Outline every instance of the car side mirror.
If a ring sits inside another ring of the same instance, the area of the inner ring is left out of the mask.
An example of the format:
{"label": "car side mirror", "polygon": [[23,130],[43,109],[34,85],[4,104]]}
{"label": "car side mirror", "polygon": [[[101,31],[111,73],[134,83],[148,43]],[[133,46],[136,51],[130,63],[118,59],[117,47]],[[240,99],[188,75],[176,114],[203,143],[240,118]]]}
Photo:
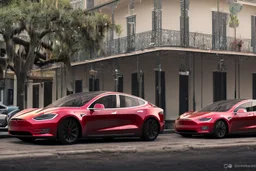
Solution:
{"label": "car side mirror", "polygon": [[245,109],[241,109],[243,108],[239,109],[236,113],[235,111],[235,114],[240,113],[246,113],[248,111]]}
{"label": "car side mirror", "polygon": [[100,110],[105,109],[105,106],[102,104],[95,104],[93,108],[90,108],[90,111]]}

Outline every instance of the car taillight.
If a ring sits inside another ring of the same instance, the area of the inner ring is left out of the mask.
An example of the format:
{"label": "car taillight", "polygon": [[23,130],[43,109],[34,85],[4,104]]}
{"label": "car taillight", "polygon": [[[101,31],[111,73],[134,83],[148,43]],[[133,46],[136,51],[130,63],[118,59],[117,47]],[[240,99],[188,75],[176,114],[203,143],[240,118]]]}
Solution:
{"label": "car taillight", "polygon": [[159,117],[161,122],[164,122],[164,111],[162,111],[158,113]]}

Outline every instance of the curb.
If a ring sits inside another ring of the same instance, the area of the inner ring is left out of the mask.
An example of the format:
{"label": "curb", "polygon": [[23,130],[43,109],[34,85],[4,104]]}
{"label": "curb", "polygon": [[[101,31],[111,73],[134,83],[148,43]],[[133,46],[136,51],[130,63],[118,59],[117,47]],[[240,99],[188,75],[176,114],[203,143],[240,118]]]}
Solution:
{"label": "curb", "polygon": [[213,146],[192,146],[186,145],[188,146],[181,145],[177,146],[163,146],[156,148],[141,148],[139,149],[134,147],[118,148],[103,149],[83,150],[73,150],[65,151],[45,152],[37,152],[27,153],[27,152],[16,154],[1,154],[0,156],[0,160],[5,160],[12,159],[17,158],[15,159],[24,158],[33,158],[38,157],[36,158],[53,157],[57,157],[59,158],[69,156],[77,155],[96,154],[112,154],[133,153],[145,153],[160,152],[158,153],[165,152],[179,152],[184,151],[182,152],[191,151],[206,150],[221,149],[226,148],[226,149],[230,148],[234,149],[235,146],[236,150],[238,148],[246,148],[252,150],[256,150],[256,144],[253,145],[249,143],[247,144],[229,144]]}
{"label": "curb", "polygon": [[175,133],[175,130],[173,129],[165,129],[163,132],[163,134],[174,133]]}

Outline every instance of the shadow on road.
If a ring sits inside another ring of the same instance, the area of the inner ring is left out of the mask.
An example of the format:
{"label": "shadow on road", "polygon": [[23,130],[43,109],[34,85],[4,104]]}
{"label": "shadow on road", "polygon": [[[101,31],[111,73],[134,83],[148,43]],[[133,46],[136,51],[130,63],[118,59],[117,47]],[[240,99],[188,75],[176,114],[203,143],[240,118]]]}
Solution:
{"label": "shadow on road", "polygon": [[[92,138],[88,139],[82,139],[78,140],[76,144],[94,144],[105,143],[103,144],[110,143],[115,143],[132,142],[142,142],[144,141],[139,138],[120,138],[106,139],[102,138],[96,139],[97,138],[91,139]],[[44,145],[46,146],[61,145],[61,143],[55,140],[50,140],[38,139],[36,140],[32,143],[27,143],[22,141],[18,139],[16,140],[18,141],[13,141],[11,142],[16,144],[31,145]],[[161,141],[158,139],[154,140],[157,141]]]}
{"label": "shadow on road", "polygon": [[[229,135],[223,139],[227,139],[240,138],[255,138],[256,136],[255,132],[254,134],[237,134]],[[181,138],[190,139],[211,139],[215,140],[219,138],[215,138],[214,136],[208,135],[195,135],[191,137],[182,137],[181,135]]]}

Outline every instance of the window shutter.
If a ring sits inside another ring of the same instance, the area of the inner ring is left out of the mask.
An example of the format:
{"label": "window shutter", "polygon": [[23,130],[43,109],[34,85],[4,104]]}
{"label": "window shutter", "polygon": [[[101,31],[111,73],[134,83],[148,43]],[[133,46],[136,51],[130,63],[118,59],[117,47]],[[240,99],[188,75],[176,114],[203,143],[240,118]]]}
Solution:
{"label": "window shutter", "polygon": [[215,49],[216,49],[216,40],[218,36],[217,35],[217,28],[216,30],[217,24],[217,12],[213,11],[212,14],[212,48]]}
{"label": "window shutter", "polygon": [[156,13],[154,9],[152,12],[152,35],[151,40],[152,38],[151,42],[154,43],[155,43],[156,33]]}
{"label": "window shutter", "polygon": [[255,43],[256,40],[256,17],[255,16],[251,16],[251,43],[252,47],[256,47],[255,46],[256,41]]}

